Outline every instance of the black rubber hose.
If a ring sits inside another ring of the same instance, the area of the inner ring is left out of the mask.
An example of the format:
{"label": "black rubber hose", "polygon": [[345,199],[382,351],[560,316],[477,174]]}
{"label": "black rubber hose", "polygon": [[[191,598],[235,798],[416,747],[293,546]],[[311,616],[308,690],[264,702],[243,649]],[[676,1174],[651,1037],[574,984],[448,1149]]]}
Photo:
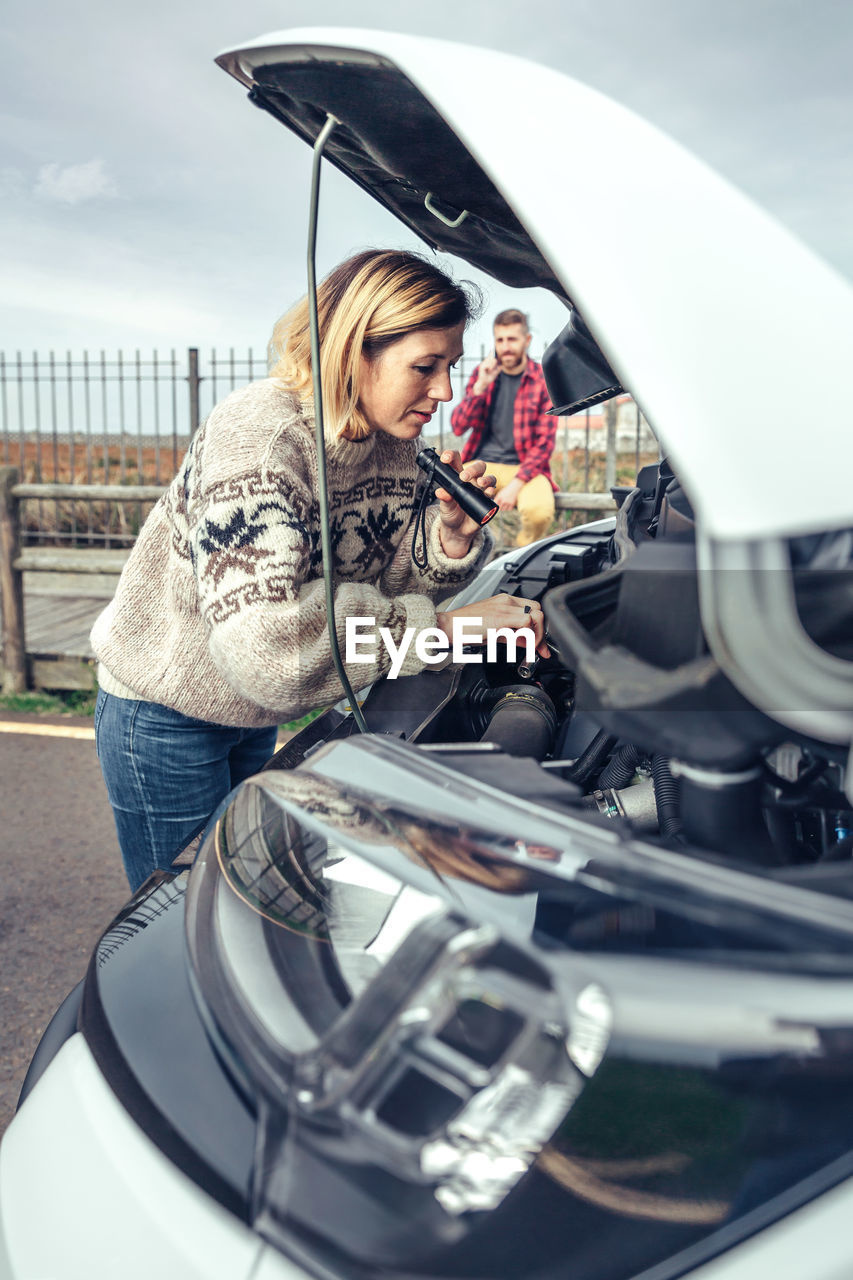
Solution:
{"label": "black rubber hose", "polygon": [[682,832],[682,823],[680,814],[678,781],[674,778],[670,770],[668,759],[660,754],[652,756],[652,773],[660,832],[666,839],[680,836]]}
{"label": "black rubber hose", "polygon": [[686,768],[681,776],[680,797],[683,832],[688,842],[720,853],[727,857],[757,865],[776,866],[785,861],[784,848],[774,847],[764,820],[761,801],[764,783],[761,768],[756,767],[730,774]]}
{"label": "black rubber hose", "polygon": [[618,740],[616,736],[610,734],[602,728],[596,735],[588,746],[574,762],[563,770],[563,778],[583,787],[597,774]]}
{"label": "black rubber hose", "polygon": [[556,734],[557,720],[555,708],[549,696],[539,686],[523,684],[516,687],[507,687],[492,709],[487,726],[479,741],[495,744],[508,755],[530,757],[540,762],[551,751]]}
{"label": "black rubber hose", "polygon": [[625,786],[633,777],[637,767],[643,758],[643,754],[639,748],[630,743],[624,745],[618,749],[600,774],[597,785],[599,790],[614,789],[619,789]]}

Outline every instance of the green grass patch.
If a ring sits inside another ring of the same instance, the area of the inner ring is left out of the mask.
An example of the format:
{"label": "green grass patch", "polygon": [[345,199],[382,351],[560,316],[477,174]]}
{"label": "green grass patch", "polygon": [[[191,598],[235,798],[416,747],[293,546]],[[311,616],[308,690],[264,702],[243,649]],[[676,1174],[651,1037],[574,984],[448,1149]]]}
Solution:
{"label": "green grass patch", "polygon": [[[97,695],[97,687],[91,691],[84,690],[50,693],[39,691],[30,691],[18,694],[0,696],[0,708],[13,712],[37,715],[62,715],[93,716]],[[303,728],[321,714],[327,708],[317,708],[299,718],[281,726],[282,730],[295,731]]]}
{"label": "green grass patch", "polygon": [[312,710],[301,717],[279,726],[282,731],[295,732],[305,727],[325,711],[328,708],[323,707]]}
{"label": "green grass patch", "polygon": [[0,708],[17,713],[92,716],[94,712],[97,690],[76,690],[65,692],[49,693],[36,691],[0,696]]}

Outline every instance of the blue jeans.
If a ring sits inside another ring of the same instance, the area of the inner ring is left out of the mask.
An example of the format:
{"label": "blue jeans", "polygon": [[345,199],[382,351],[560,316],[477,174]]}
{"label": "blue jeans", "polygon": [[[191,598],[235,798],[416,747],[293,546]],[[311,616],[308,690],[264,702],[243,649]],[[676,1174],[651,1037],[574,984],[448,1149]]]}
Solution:
{"label": "blue jeans", "polygon": [[99,690],[95,713],[96,746],[116,826],[125,870],[132,892],[157,868],[168,869],[174,859],[203,828],[217,805],[237,783],[259,771],[275,750],[277,727],[250,729],[222,726],[188,717],[156,703],[119,698]]}

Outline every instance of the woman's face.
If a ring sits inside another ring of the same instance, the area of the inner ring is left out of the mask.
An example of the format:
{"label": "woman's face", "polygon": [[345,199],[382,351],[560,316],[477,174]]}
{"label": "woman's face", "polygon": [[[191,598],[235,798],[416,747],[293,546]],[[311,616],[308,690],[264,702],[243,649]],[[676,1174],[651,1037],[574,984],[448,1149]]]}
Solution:
{"label": "woman's face", "polygon": [[439,402],[448,402],[452,397],[450,370],[461,357],[464,322],[451,328],[418,330],[399,339],[372,360],[362,355],[360,409],[372,431],[381,431],[400,439],[416,439],[437,408]]}

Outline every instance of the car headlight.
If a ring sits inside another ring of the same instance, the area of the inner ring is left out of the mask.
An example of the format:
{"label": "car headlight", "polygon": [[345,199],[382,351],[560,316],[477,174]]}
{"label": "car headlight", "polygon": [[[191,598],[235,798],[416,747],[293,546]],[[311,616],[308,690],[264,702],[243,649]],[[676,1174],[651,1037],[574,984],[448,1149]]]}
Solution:
{"label": "car headlight", "polygon": [[[614,847],[611,830],[568,816],[527,813],[527,840],[507,799],[502,835],[472,822],[475,794],[463,785],[449,792],[441,763],[419,759],[418,794],[424,808],[382,798],[405,751],[390,741],[338,743],[309,769],[264,773],[239,787],[206,837],[187,891],[187,935],[194,985],[210,1034],[258,1115],[251,1216],[256,1229],[287,1253],[300,1252],[332,1268],[391,1267],[419,1274],[559,1277],[568,1257],[581,1280],[623,1279],[669,1260],[678,1275],[838,1182],[853,1170],[851,993],[844,907],[822,906],[823,924],[808,897],[722,867],[692,868],[689,885],[678,859]],[[372,765],[370,798],[331,775],[353,777],[355,756]]]}
{"label": "car headlight", "polygon": [[[303,771],[264,773],[244,784],[218,818],[201,849],[188,892],[187,925],[193,975],[207,1022],[239,1084],[257,1106],[265,1150],[255,1189],[258,1210],[272,1221],[314,1220],[317,1178],[334,1171],[335,1194],[363,1200],[365,1183],[376,1186],[370,1210],[377,1223],[370,1255],[400,1260],[424,1234],[445,1242],[465,1235],[470,1212],[496,1208],[532,1165],[600,1062],[609,1036],[611,1012],[605,991],[582,980],[570,1000],[530,951],[506,942],[494,923],[472,920],[459,893],[463,882],[477,879],[477,855],[490,885],[502,868],[486,869],[487,852],[448,832],[433,832],[435,859],[429,866],[425,841],[363,800],[354,800],[328,781]],[[525,876],[506,866],[503,888],[523,909],[528,896]],[[398,875],[377,865],[377,849],[398,861]],[[420,870],[420,887],[404,874]]]}

